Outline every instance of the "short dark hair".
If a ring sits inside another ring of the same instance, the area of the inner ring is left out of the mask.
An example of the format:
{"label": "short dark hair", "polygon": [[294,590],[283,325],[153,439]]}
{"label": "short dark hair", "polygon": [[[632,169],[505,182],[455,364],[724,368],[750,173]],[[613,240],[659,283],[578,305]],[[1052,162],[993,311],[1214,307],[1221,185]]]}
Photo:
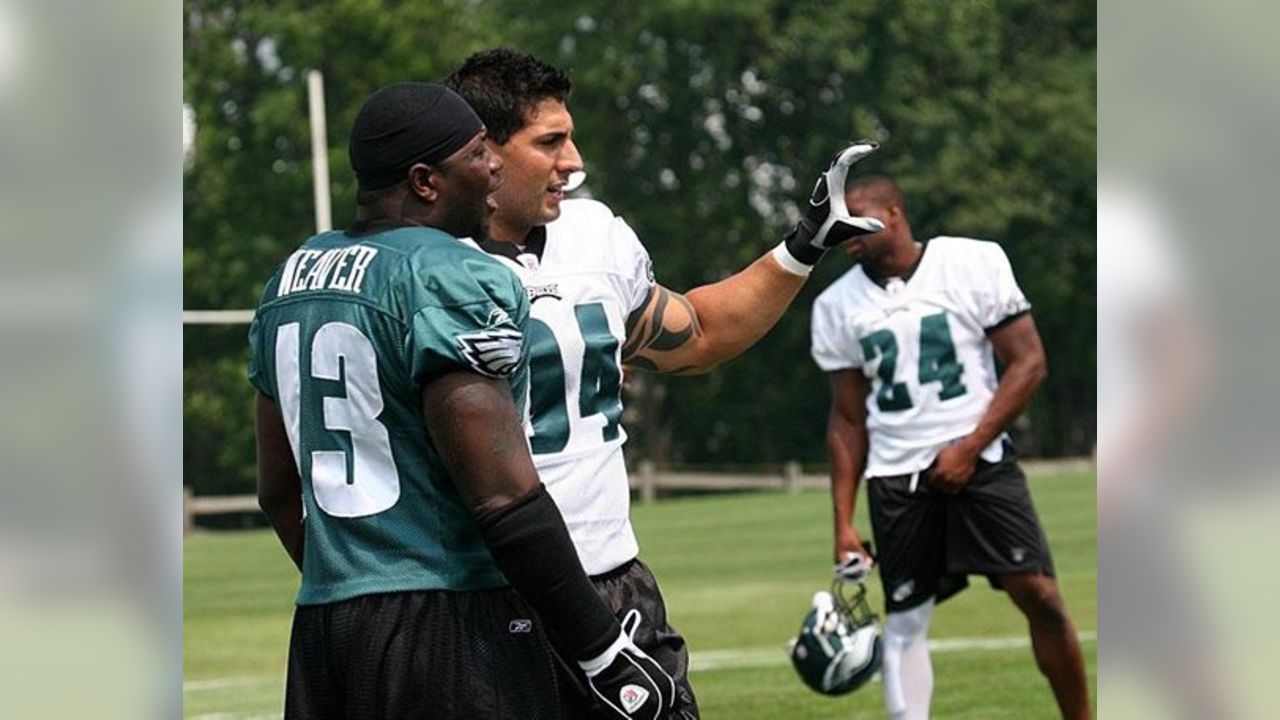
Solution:
{"label": "short dark hair", "polygon": [[846,195],[850,195],[856,191],[866,193],[870,199],[885,207],[896,205],[905,213],[906,209],[905,199],[899,186],[896,181],[886,175],[873,175],[855,179],[847,183]]}
{"label": "short dark hair", "polygon": [[572,82],[566,73],[530,55],[505,48],[497,48],[476,53],[468,58],[446,78],[445,84],[461,95],[471,105],[487,128],[489,136],[499,144],[504,144],[528,122],[530,114],[539,103],[547,99],[566,102],[572,90]]}

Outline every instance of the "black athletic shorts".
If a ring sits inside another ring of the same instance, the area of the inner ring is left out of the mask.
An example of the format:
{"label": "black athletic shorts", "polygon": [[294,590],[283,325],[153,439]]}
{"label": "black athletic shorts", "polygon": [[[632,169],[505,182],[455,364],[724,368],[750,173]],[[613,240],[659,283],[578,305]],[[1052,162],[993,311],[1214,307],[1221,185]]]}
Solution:
{"label": "black athletic shorts", "polygon": [[[621,622],[632,608],[640,612],[641,623],[633,639],[635,643],[671,675],[676,682],[677,696],[672,717],[682,720],[694,720],[700,717],[696,701],[688,680],[689,658],[687,645],[683,637],[668,624],[665,604],[655,578],[646,565],[635,559],[608,573],[590,578]],[[588,718],[594,698],[585,683],[585,678],[575,662],[561,662],[559,675],[562,685],[561,694],[565,699],[568,718]]]}
{"label": "black athletic shorts", "polygon": [[515,591],[508,588],[473,592],[430,591],[374,594],[336,603],[296,607],[290,646],[285,707],[286,719],[388,719],[392,718],[554,720],[564,717],[557,683],[554,657],[539,621]]}
{"label": "black athletic shorts", "polygon": [[939,603],[968,586],[968,574],[986,575],[992,586],[999,589],[999,575],[1028,573],[1054,576],[1054,568],[1046,536],[1033,506],[1026,479],[1011,450],[1006,446],[1004,459],[994,464],[980,460],[972,480],[959,494],[953,496],[929,489],[927,470],[920,473],[913,491],[911,475],[868,478],[866,482],[879,573],[883,587],[887,612],[903,611],[935,597]]}

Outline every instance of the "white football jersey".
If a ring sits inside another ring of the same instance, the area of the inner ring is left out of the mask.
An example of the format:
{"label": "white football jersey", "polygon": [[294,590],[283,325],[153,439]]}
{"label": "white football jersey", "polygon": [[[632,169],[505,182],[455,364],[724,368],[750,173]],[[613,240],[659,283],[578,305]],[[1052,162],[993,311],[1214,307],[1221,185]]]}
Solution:
{"label": "white football jersey", "polygon": [[[928,242],[919,264],[908,279],[890,278],[883,287],[866,275],[861,265],[855,266],[822,293],[813,306],[811,354],[819,367],[828,372],[859,367],[871,383],[867,400],[868,456],[864,475],[870,477],[911,473],[926,469],[946,444],[974,430],[993,398],[998,380],[988,331],[1030,310],[1030,305],[1017,284],[1004,251],[996,243],[956,237],[938,237]],[[982,458],[994,462],[1003,457],[1003,435],[983,451]]]}
{"label": "white football jersey", "polygon": [[621,424],[621,348],[625,341],[625,318],[644,303],[655,283],[648,254],[628,224],[601,202],[580,199],[563,201],[561,217],[541,229],[536,229],[525,247],[489,241],[481,246],[513,269],[526,288],[532,307],[525,338],[530,347],[530,394],[526,425],[535,467],[563,516],[585,570],[591,575],[605,574],[637,556],[638,546],[629,518],[630,491],[622,448],[627,436]]}

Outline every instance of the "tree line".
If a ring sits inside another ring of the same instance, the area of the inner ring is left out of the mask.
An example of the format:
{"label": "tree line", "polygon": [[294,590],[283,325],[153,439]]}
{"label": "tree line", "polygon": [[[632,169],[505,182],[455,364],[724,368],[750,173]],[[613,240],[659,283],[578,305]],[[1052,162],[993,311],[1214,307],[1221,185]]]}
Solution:
{"label": "tree line", "polygon": [[[748,264],[778,241],[833,152],[852,138],[875,137],[883,148],[855,171],[890,174],[901,182],[917,238],[947,233],[996,240],[1004,247],[1030,300],[1049,355],[1050,378],[1014,431],[1023,455],[1087,454],[1095,437],[1095,290],[1096,6],[1085,2],[880,0],[747,2],[672,0],[624,4],[592,0],[449,0],[434,3],[351,0],[337,3],[186,0],[184,7],[184,98],[197,125],[193,158],[184,177],[184,306],[189,309],[252,308],[271,269],[314,230],[305,72],[312,67],[324,72],[334,221],[340,228],[354,217],[354,181],[346,159],[346,134],[364,97],[383,84],[405,80],[438,80],[470,53],[497,44],[530,52],[568,70],[576,83],[570,105],[588,174],[584,189],[627,219],[651,253],[659,282],[679,291],[716,280]],[[827,381],[808,358],[809,307],[818,293],[849,267],[843,257],[828,257],[781,322],[758,346],[704,377],[678,378],[639,374],[627,378],[628,454],[666,464],[824,463]],[[201,493],[246,492],[253,484],[252,393],[245,377],[245,326],[188,326],[184,333],[185,482]]]}

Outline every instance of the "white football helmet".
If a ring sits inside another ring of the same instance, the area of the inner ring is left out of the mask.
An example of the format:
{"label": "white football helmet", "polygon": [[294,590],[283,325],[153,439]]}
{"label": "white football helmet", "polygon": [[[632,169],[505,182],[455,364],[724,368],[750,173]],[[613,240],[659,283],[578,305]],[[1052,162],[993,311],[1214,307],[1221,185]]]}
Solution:
{"label": "white football helmet", "polygon": [[864,582],[849,582],[837,579],[833,584],[831,591],[820,591],[814,594],[812,608],[806,616],[797,636],[788,643],[788,651],[794,667],[806,685],[818,692],[827,695],[840,695],[853,691],[865,684],[880,668],[883,652],[877,617],[871,612],[866,599],[866,588]]}

